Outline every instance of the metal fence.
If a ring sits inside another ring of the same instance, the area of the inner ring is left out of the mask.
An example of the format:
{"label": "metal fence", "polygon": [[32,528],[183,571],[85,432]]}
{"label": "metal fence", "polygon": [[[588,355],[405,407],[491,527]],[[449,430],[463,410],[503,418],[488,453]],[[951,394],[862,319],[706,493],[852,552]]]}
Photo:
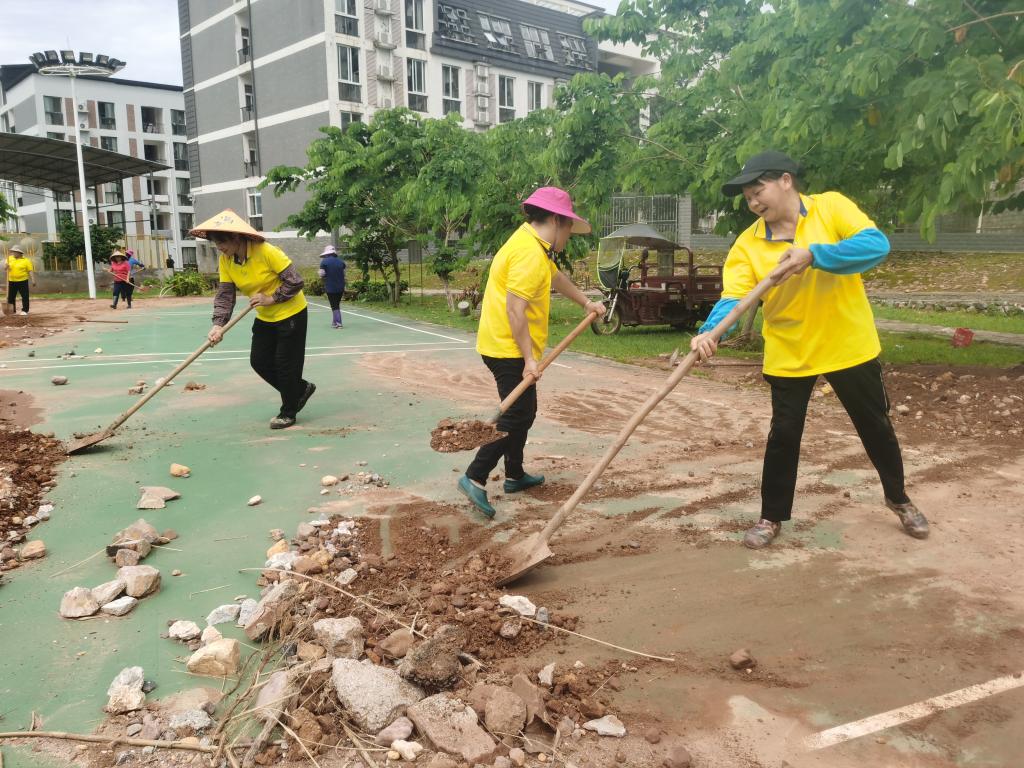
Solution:
{"label": "metal fence", "polygon": [[680,215],[682,202],[689,199],[674,195],[656,195],[650,196],[625,195],[612,197],[610,207],[601,224],[599,234],[603,238],[622,226],[639,223],[647,224],[672,241],[679,242],[682,228],[689,228],[689,221],[682,221]]}

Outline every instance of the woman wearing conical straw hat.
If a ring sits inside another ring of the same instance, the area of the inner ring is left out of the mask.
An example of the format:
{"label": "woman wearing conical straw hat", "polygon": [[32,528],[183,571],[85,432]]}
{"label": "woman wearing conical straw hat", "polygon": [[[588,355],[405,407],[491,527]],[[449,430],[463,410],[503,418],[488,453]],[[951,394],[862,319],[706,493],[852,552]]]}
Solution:
{"label": "woman wearing conical straw hat", "polygon": [[238,290],[247,296],[257,315],[253,323],[250,363],[256,373],[280,393],[281,410],[270,422],[270,429],[289,428],[317,387],[302,378],[307,326],[307,304],[303,291],[303,279],[288,257],[278,248],[266,242],[264,237],[233,211],[227,209],[192,229],[190,234],[214,242],[220,254],[218,263],[219,283],[214,301],[213,326],[207,334],[211,344],[218,343],[232,314]]}

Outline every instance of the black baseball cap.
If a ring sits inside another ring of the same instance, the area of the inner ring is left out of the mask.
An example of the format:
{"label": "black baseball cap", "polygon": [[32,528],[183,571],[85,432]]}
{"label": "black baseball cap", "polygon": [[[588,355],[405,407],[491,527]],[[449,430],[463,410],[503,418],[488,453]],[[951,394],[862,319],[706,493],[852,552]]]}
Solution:
{"label": "black baseball cap", "polygon": [[765,173],[770,171],[787,172],[795,176],[799,175],[801,169],[798,163],[784,153],[771,150],[759,153],[748,159],[744,165],[740,174],[731,179],[722,186],[722,192],[725,196],[733,197],[742,193],[742,187],[755,181]]}

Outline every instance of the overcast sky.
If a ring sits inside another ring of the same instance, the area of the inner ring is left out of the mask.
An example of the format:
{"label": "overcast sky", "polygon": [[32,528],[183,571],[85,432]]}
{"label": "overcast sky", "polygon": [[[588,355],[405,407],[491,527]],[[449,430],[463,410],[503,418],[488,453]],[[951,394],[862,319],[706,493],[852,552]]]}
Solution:
{"label": "overcast sky", "polygon": [[[0,64],[28,63],[28,56],[35,51],[68,48],[106,54],[127,62],[127,66],[118,74],[120,78],[181,85],[179,34],[176,0],[26,0],[22,2],[4,2],[3,22],[0,26]],[[620,0],[586,0],[592,4],[614,11]],[[277,0],[287,2],[306,2],[310,0]]]}

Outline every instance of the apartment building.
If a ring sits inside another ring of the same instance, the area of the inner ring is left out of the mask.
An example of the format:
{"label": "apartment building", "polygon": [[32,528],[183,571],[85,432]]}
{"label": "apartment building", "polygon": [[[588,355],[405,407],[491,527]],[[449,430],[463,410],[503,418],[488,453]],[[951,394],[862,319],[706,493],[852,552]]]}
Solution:
{"label": "apartment building", "polygon": [[343,126],[368,119],[375,110],[402,106],[434,119],[458,112],[467,128],[482,130],[551,105],[554,87],[582,71],[639,74],[655,71],[656,62],[643,58],[636,46],[599,45],[585,34],[582,20],[600,9],[574,0],[307,0],[286,0],[178,0],[189,160],[197,216],[201,219],[229,207],[247,215],[252,226],[269,232],[303,204],[301,192],[279,199],[256,188],[268,169],[278,165],[305,165],[305,149],[323,125]]}
{"label": "apartment building", "polygon": [[187,134],[182,87],[114,78],[79,77],[76,81],[77,103],[71,99],[71,84],[68,78],[39,75],[32,64],[0,65],[0,131],[74,141],[74,125],[77,121],[82,142],[100,148],[169,165],[171,170],[88,189],[84,206],[79,193],[59,194],[56,199],[50,191],[10,184],[3,192],[17,210],[17,230],[53,237],[58,229],[58,216],[75,217],[80,227],[85,214],[92,224],[122,227],[131,246],[134,239],[166,239],[166,253],[173,253],[179,266],[195,263],[195,242],[187,233],[193,225],[193,201],[186,140]]}

